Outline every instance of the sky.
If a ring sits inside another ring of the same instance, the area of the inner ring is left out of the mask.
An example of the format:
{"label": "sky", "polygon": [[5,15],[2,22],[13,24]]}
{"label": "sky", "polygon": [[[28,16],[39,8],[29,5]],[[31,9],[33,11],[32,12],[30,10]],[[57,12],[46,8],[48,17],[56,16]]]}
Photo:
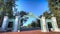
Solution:
{"label": "sky", "polygon": [[[48,9],[48,2],[45,0],[18,0],[17,2],[16,0],[17,7],[16,5],[17,11],[22,11],[31,12],[35,15],[38,16],[43,14],[43,12],[48,11],[49,7]],[[35,18],[29,18],[25,24],[24,23],[25,26],[31,23]]]}

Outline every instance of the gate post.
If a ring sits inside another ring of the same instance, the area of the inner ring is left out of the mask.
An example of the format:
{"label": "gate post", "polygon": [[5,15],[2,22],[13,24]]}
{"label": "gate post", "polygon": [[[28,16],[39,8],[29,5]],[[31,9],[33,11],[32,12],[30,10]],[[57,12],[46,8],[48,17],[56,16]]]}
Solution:
{"label": "gate post", "polygon": [[4,16],[4,17],[1,29],[3,30],[1,31],[6,31],[6,29],[8,25],[8,16]]}
{"label": "gate post", "polygon": [[44,32],[48,32],[47,28],[45,27],[47,27],[46,24],[45,17],[43,15],[41,18],[41,31]]}
{"label": "gate post", "polygon": [[18,24],[19,20],[19,16],[15,16],[15,20],[13,24],[13,32],[17,32],[18,30],[18,26],[19,22]]}
{"label": "gate post", "polygon": [[56,32],[60,32],[57,24],[56,17],[53,16],[51,19],[52,19],[52,23],[54,31]]}

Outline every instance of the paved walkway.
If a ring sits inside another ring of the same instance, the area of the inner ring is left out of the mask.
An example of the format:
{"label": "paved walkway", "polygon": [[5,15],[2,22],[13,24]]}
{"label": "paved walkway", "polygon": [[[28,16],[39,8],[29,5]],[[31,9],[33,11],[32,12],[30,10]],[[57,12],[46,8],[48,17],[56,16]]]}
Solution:
{"label": "paved walkway", "polygon": [[60,32],[44,32],[44,33],[39,30],[31,30],[33,31],[28,31],[16,32],[10,32],[0,33],[1,34],[60,34]]}

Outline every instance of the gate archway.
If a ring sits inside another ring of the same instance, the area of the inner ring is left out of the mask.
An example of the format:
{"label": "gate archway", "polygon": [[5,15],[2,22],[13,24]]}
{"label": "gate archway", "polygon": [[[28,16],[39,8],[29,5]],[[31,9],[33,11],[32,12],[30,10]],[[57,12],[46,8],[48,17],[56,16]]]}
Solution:
{"label": "gate archway", "polygon": [[[31,13],[27,14],[29,15],[24,15],[22,18],[27,17],[31,17],[39,19],[41,24],[41,31],[44,32],[49,32],[47,22],[53,22],[50,24],[54,25],[51,27],[53,27],[53,31],[57,31],[58,33],[59,29],[57,25],[57,22],[55,17],[53,17],[50,19],[45,19],[45,17],[43,16],[40,18],[36,16]],[[13,21],[13,30],[11,31],[16,32],[21,29],[19,28],[20,26],[20,22],[19,22],[21,18],[19,17],[20,16],[15,16],[15,19]],[[2,30],[5,30],[8,25],[7,26],[9,19],[8,21],[8,16],[5,16],[3,22],[2,26]]]}

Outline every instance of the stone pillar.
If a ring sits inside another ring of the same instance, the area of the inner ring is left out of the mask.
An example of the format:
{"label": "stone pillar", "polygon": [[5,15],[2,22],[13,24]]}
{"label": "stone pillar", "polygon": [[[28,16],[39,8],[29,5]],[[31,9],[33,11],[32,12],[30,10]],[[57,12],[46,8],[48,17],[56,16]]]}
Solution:
{"label": "stone pillar", "polygon": [[51,20],[52,18],[52,25],[54,26],[52,26],[55,32],[60,32],[57,24],[56,17],[52,17]]}
{"label": "stone pillar", "polygon": [[44,32],[48,32],[46,26],[45,17],[42,16],[41,21],[41,31]]}
{"label": "stone pillar", "polygon": [[19,17],[18,28],[18,32],[20,32],[20,26],[21,18]]}
{"label": "stone pillar", "polygon": [[1,29],[3,30],[1,31],[6,31],[6,29],[8,25],[8,16],[4,16],[4,17]]}
{"label": "stone pillar", "polygon": [[18,24],[19,20],[19,16],[15,16],[15,20],[13,24],[13,32],[17,32],[18,30],[18,26],[19,22]]}

